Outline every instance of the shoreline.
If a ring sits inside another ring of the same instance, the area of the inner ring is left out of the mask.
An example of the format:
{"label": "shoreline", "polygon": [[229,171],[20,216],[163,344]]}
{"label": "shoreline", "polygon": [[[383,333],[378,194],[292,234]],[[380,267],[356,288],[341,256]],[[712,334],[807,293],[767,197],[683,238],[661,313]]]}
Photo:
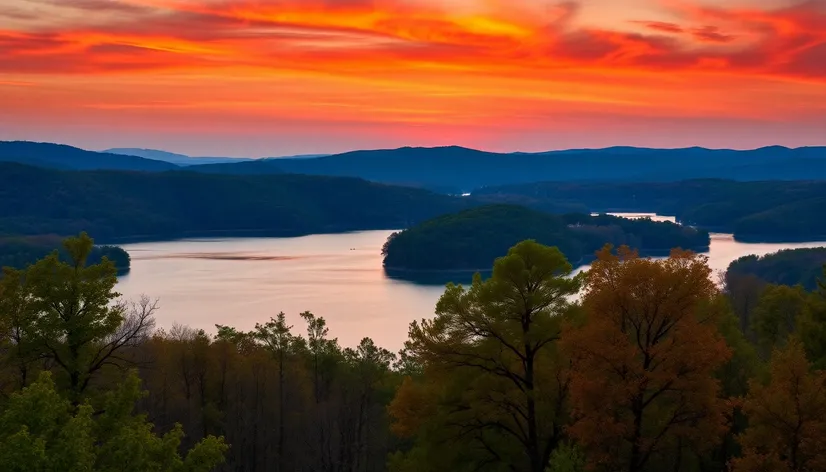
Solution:
{"label": "shoreline", "polygon": [[[397,267],[390,267],[383,265],[385,272],[395,272],[401,274],[443,275],[454,274],[472,274],[478,272],[482,273],[487,272],[491,272],[492,268],[478,269],[420,269]],[[651,257],[655,258],[660,257],[668,257],[672,249],[666,250],[662,249],[660,250],[640,250],[640,257],[646,258]],[[569,261],[574,270],[584,266],[590,265],[596,258],[596,256],[585,256],[576,261]],[[690,251],[700,254],[706,254],[710,252],[710,246],[689,248]]]}

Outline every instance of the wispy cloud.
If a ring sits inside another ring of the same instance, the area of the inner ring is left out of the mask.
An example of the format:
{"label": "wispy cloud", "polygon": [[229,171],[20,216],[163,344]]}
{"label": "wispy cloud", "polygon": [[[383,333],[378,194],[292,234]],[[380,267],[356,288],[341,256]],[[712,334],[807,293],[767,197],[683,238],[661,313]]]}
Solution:
{"label": "wispy cloud", "polygon": [[[343,65],[372,67],[383,64],[389,67],[426,62],[451,66],[458,64],[536,74],[559,67],[648,69],[663,68],[702,70],[710,64],[733,72],[822,77],[819,52],[826,41],[826,13],[821,3],[809,2],[773,11],[714,8],[689,6],[673,12],[681,17],[679,22],[636,20],[637,32],[576,26],[571,20],[577,15],[577,3],[560,4],[554,13],[536,16],[515,14],[501,18],[485,12],[459,14],[432,4],[392,2],[312,0],[205,2],[130,2],[110,0],[81,0],[70,2],[72,9],[87,11],[89,20],[28,31],[0,31],[0,50],[7,58],[0,66],[6,72],[48,73],[131,70],[238,65],[277,69],[301,68],[308,60],[323,68],[326,60],[332,70]],[[110,17],[112,10],[123,15]]]}
{"label": "wispy cloud", "polygon": [[8,76],[0,86],[18,82],[37,83],[35,87],[17,87],[8,107],[26,116],[34,112],[26,107],[33,102],[62,110],[84,109],[92,113],[117,113],[145,123],[161,122],[154,117],[165,115],[168,124],[207,119],[194,115],[200,106],[217,114],[222,108],[234,119],[225,126],[239,126],[244,116],[265,128],[266,120],[335,122],[406,123],[417,126],[442,121],[511,129],[540,127],[551,121],[556,127],[576,116],[683,116],[758,120],[793,120],[800,115],[824,112],[812,103],[826,102],[826,2],[814,0],[769,10],[756,1],[752,7],[709,6],[699,0],[680,1],[638,0],[649,7],[621,20],[608,22],[589,16],[589,10],[576,2],[547,3],[528,0],[72,0],[13,0],[0,19],[0,74]]}

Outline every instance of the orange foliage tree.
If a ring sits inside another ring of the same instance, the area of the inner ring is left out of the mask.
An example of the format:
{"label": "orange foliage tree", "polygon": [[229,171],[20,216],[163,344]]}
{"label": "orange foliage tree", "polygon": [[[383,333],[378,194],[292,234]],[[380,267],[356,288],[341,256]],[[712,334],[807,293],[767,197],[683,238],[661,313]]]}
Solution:
{"label": "orange foliage tree", "polygon": [[730,350],[718,332],[714,299],[717,294],[705,257],[675,249],[667,260],[644,259],[624,246],[615,253],[606,245],[588,273],[583,301],[586,318],[582,324],[568,327],[563,334],[563,348],[571,358],[570,397],[573,417],[568,432],[585,450],[592,470],[677,470],[686,450],[700,452],[715,445],[727,429],[727,401],[719,397],[719,384],[713,373],[730,358]]}
{"label": "orange foliage tree", "polygon": [[744,450],[743,457],[732,460],[732,467],[735,472],[801,472],[826,470],[826,374],[822,371],[811,371],[803,346],[799,341],[792,339],[785,349],[775,351],[772,357],[769,382],[765,385],[752,379],[748,396],[743,403],[743,411],[748,416],[749,425],[745,432],[738,438]]}

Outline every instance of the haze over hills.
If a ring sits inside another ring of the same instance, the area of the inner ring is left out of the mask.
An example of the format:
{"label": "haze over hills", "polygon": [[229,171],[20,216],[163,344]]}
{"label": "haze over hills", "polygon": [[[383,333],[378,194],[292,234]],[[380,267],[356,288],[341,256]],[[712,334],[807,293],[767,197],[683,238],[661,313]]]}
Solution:
{"label": "haze over hills", "polygon": [[37,143],[22,141],[0,141],[0,162],[14,162],[48,168],[68,170],[96,170],[101,169],[116,170],[161,171],[177,169],[177,165],[160,160],[102,152],[89,151],[65,145],[46,143]]}
{"label": "haze over hills", "polygon": [[211,164],[248,161],[252,159],[246,158],[208,157],[196,157],[164,151],[151,149],[131,148],[113,148],[101,152],[114,154],[135,156],[172,163],[181,166],[187,166],[205,164]]}
{"label": "haze over hills", "polygon": [[212,157],[192,156],[153,149],[131,148],[111,148],[101,152],[108,153],[136,156],[169,162],[181,166],[187,166],[207,164],[220,164],[246,162],[256,160],[298,159],[303,159],[323,157],[329,154],[317,154],[295,155],[272,157],[266,157],[258,159],[252,158]]}
{"label": "haze over hills", "polygon": [[[361,178],[376,182],[425,188],[446,193],[470,192],[481,187],[546,181],[609,182],[664,182],[703,178],[711,178],[750,181],[755,180],[803,180],[826,179],[826,147],[807,147],[793,149],[777,146],[745,151],[707,149],[703,148],[663,149],[616,147],[601,149],[580,149],[534,153],[494,153],[454,146],[431,148],[406,147],[398,149],[357,151],[327,156],[294,156],[290,158],[241,159],[231,158],[197,158],[161,151],[137,149],[115,149],[119,153],[134,152],[141,156],[98,153],[65,146],[18,142],[14,143],[0,143],[0,159],[62,169],[167,170],[184,167],[189,171],[217,174],[235,174],[246,175],[283,173]],[[211,159],[211,163],[203,163],[202,159]]]}
{"label": "haze over hills", "polygon": [[369,180],[400,185],[418,186],[450,193],[468,192],[484,186],[549,181],[675,181],[693,178],[715,178],[739,180],[768,180],[775,179],[802,180],[826,178],[826,147],[792,149],[781,147],[763,148],[751,151],[711,150],[702,148],[664,149],[630,148],[626,147],[509,154],[493,153],[453,146],[437,148],[405,148],[390,150],[358,151],[313,159],[270,162],[266,165],[247,163],[224,164],[220,167],[200,166],[192,170],[215,172],[247,174],[261,172],[360,177]]}

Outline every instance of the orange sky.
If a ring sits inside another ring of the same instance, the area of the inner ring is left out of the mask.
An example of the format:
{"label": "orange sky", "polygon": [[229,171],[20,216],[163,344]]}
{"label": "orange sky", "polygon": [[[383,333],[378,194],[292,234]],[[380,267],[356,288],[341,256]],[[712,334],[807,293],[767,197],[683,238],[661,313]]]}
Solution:
{"label": "orange sky", "polygon": [[62,142],[92,149],[120,146],[158,148],[197,155],[267,156],[410,145],[456,144],[491,150],[540,150],[618,145],[748,147],[776,144],[793,146],[826,144],[826,0],[795,1],[779,0],[589,0],[562,3],[526,0],[6,0],[0,12],[0,138]]}

